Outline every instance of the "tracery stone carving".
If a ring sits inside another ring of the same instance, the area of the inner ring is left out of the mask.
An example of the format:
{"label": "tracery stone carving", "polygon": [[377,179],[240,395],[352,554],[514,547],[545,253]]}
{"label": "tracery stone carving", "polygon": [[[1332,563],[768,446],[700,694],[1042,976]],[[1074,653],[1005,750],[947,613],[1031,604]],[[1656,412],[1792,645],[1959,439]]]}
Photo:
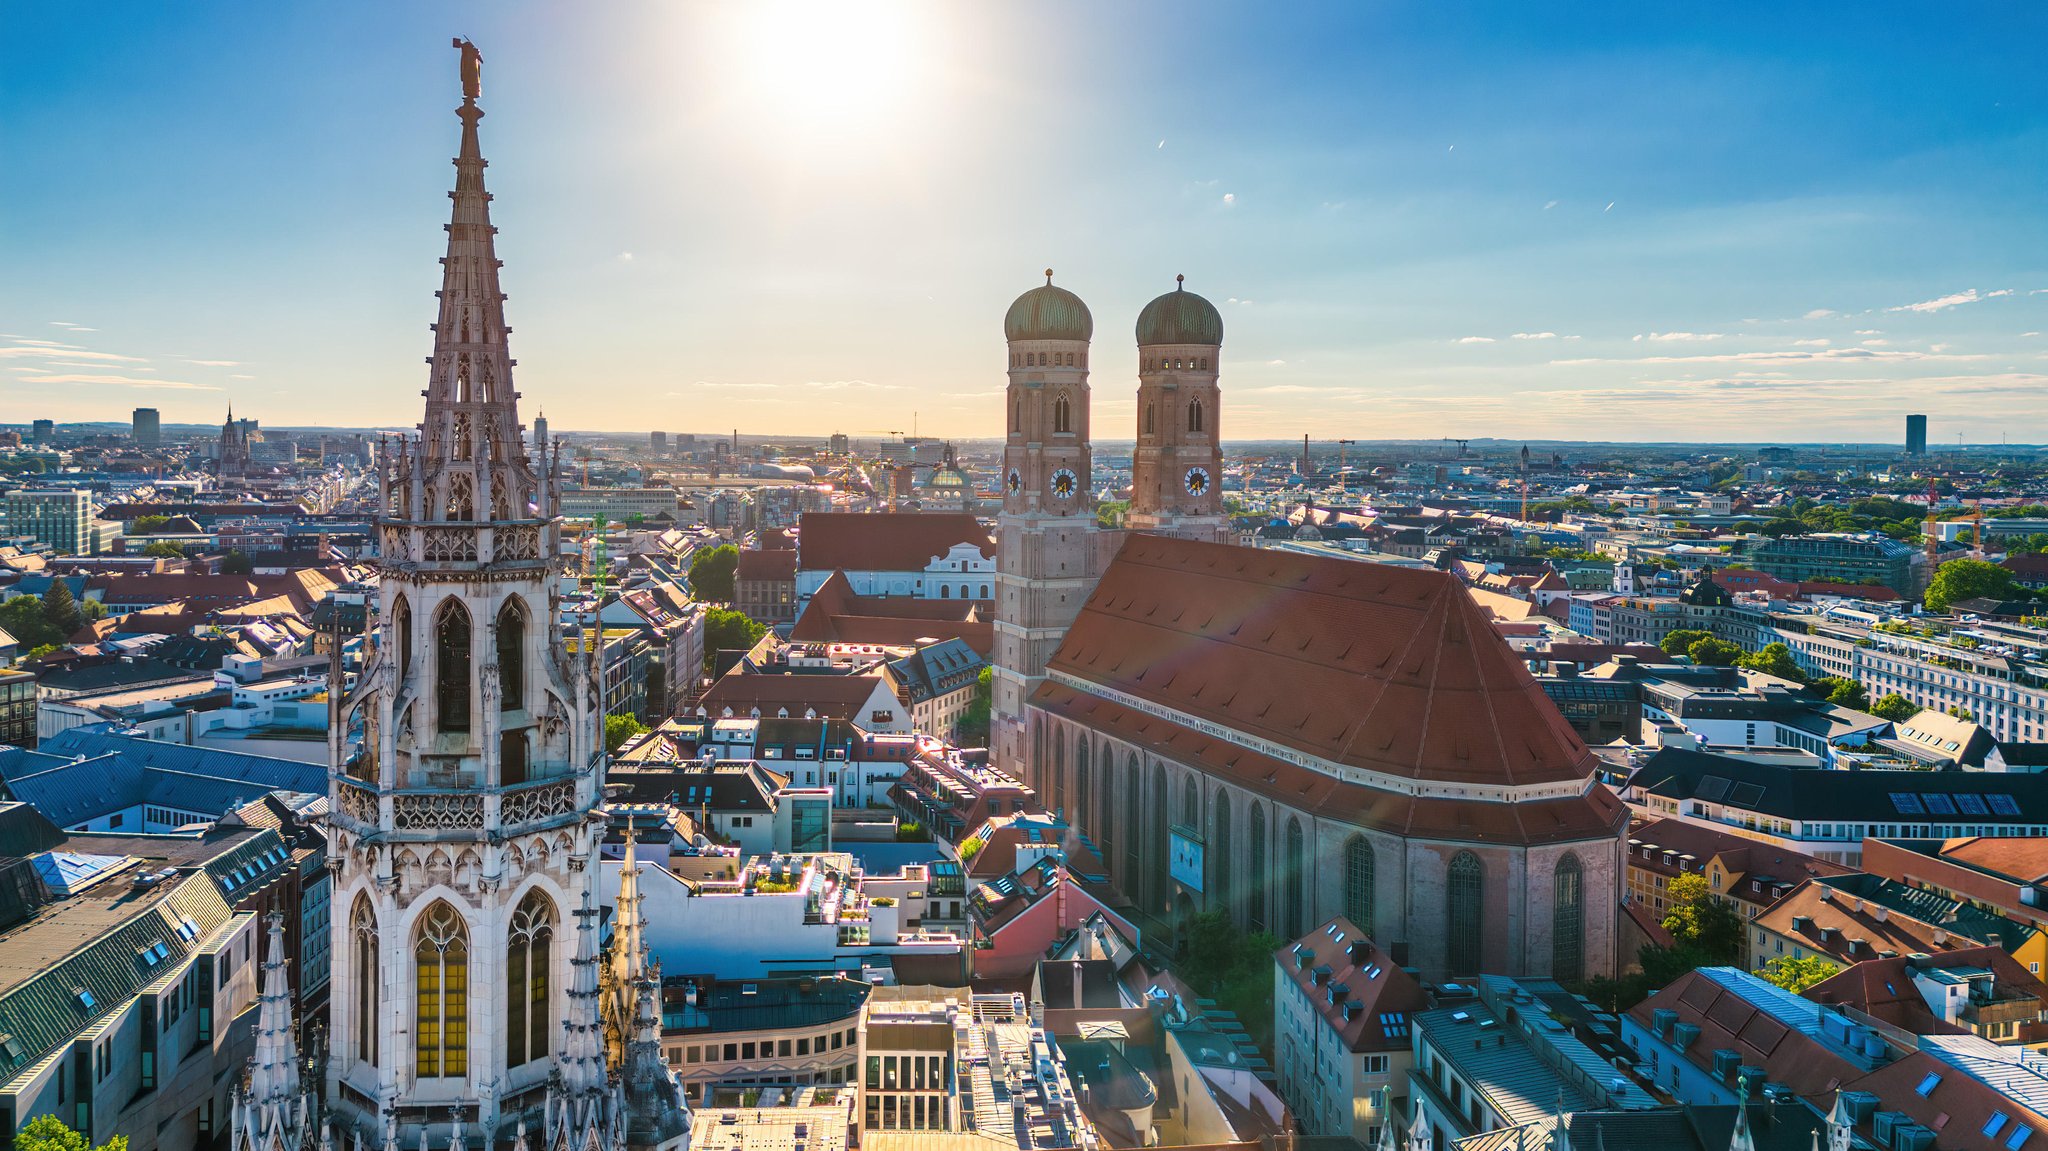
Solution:
{"label": "tracery stone carving", "polygon": [[501,800],[500,817],[501,825],[510,826],[548,818],[574,811],[576,804],[575,786],[572,781],[523,788],[506,792]]}
{"label": "tracery stone carving", "polygon": [[393,827],[403,830],[447,830],[477,828],[482,827],[483,807],[481,794],[402,794],[394,797]]}

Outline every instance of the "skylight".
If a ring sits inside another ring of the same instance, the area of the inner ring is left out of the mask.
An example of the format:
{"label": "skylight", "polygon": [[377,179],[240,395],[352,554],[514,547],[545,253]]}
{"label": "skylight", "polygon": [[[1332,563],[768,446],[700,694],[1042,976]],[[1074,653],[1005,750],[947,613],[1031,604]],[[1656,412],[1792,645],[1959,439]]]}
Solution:
{"label": "skylight", "polygon": [[1919,1083],[1916,1087],[1916,1093],[1923,1098],[1929,1096],[1941,1082],[1941,1076],[1937,1073],[1928,1073]]}

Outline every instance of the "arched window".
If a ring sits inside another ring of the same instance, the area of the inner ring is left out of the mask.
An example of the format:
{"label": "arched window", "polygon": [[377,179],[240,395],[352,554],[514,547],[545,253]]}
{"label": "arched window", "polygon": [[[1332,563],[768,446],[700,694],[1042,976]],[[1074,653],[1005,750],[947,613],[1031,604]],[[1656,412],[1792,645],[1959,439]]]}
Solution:
{"label": "arched window", "polygon": [[1098,747],[1095,760],[1101,767],[1101,797],[1098,804],[1100,818],[1092,833],[1102,849],[1100,853],[1107,867],[1114,871],[1119,862],[1115,852],[1119,840],[1114,815],[1117,805],[1117,778],[1115,770],[1113,750],[1105,744]]}
{"label": "arched window", "polygon": [[467,1075],[467,1003],[469,944],[465,924],[455,909],[445,902],[437,902],[420,917],[414,945],[415,973],[415,1032],[417,1073],[420,1078],[457,1077]]}
{"label": "arched window", "polygon": [[1345,914],[1357,928],[1369,937],[1373,934],[1375,859],[1373,848],[1362,835],[1353,835],[1345,845],[1344,871],[1345,881],[1344,898]]}
{"label": "arched window", "polygon": [[1188,431],[1198,433],[1204,430],[1203,410],[1200,399],[1190,401],[1188,412]]}
{"label": "arched window", "polygon": [[1055,398],[1054,409],[1054,432],[1059,433],[1072,433],[1071,418],[1071,405],[1068,397],[1063,394]]}
{"label": "arched window", "polygon": [[1199,788],[1194,777],[1190,776],[1184,780],[1181,816],[1182,826],[1198,834],[1201,827]]}
{"label": "arched window", "polygon": [[374,1065],[378,1060],[379,1006],[377,993],[383,976],[378,947],[378,932],[375,914],[367,896],[359,893],[354,903],[350,919],[351,943],[355,986],[353,1030],[355,1059]]}
{"label": "arched window", "polygon": [[404,682],[411,674],[413,639],[412,618],[408,602],[401,593],[396,598],[393,606],[394,640],[397,647],[396,658],[400,680]]}
{"label": "arched window", "polygon": [[1088,740],[1085,731],[1076,741],[1075,756],[1073,811],[1069,818],[1070,825],[1082,833],[1092,833],[1094,812],[1092,805]]}
{"label": "arched window", "polygon": [[1155,424],[1156,404],[1148,404],[1145,410],[1144,421],[1144,432],[1149,435],[1154,434],[1156,430]]}
{"label": "arched window", "polygon": [[440,731],[466,731],[470,728],[471,624],[468,612],[459,601],[449,600],[441,610],[436,627],[436,687]]}
{"label": "arched window", "polygon": [[1247,911],[1250,927],[1256,931],[1265,929],[1267,925],[1267,828],[1262,804],[1254,802],[1248,811],[1248,876]]}
{"label": "arched window", "polygon": [[1208,368],[1207,358],[1205,357],[1199,359],[1199,365],[1198,370],[1206,371]]}
{"label": "arched window", "polygon": [[1168,791],[1169,783],[1163,763],[1154,762],[1151,772],[1151,831],[1147,877],[1154,910],[1162,910],[1168,901],[1170,852],[1168,825],[1169,798]]}
{"label": "arched window", "polygon": [[987,600],[991,598],[991,590],[990,585],[984,584],[980,585],[979,594],[979,599]]}
{"label": "arched window", "polygon": [[1234,865],[1231,852],[1231,821],[1227,794],[1220,790],[1212,797],[1212,827],[1207,848],[1210,898],[1212,907],[1219,909],[1234,920],[1236,911],[1232,904],[1232,869]]}
{"label": "arched window", "polygon": [[940,589],[940,599],[951,599],[951,590],[950,585],[941,584]]}
{"label": "arched window", "polygon": [[555,918],[554,905],[543,892],[535,889],[523,899],[511,920],[508,936],[507,988],[506,1067],[515,1068],[548,1055],[551,1024],[549,979],[551,974],[550,953]]}
{"label": "arched window", "polygon": [[1482,946],[1483,876],[1481,861],[1471,851],[1461,851],[1450,861],[1447,871],[1447,954],[1451,975],[1476,974],[1480,970]]}
{"label": "arched window", "polygon": [[499,672],[502,711],[522,710],[525,705],[525,636],[526,614],[517,598],[507,601],[499,612],[496,625],[496,654]]}
{"label": "arched window", "polygon": [[500,751],[499,780],[502,785],[510,786],[526,782],[529,775],[530,759],[527,729],[511,729],[500,731]]}
{"label": "arched window", "polygon": [[1553,950],[1551,978],[1561,983],[1575,983],[1584,979],[1583,933],[1584,871],[1576,855],[1568,852],[1559,859],[1553,876]]}
{"label": "arched window", "polygon": [[1143,899],[1144,878],[1141,865],[1143,837],[1143,789],[1141,769],[1136,755],[1128,756],[1124,775],[1121,811],[1124,823],[1125,863],[1124,886],[1126,893],[1137,899]]}
{"label": "arched window", "polygon": [[1299,818],[1289,817],[1286,835],[1286,862],[1285,905],[1283,912],[1287,938],[1298,938],[1306,932],[1307,926],[1303,921],[1305,898],[1306,870],[1304,833]]}

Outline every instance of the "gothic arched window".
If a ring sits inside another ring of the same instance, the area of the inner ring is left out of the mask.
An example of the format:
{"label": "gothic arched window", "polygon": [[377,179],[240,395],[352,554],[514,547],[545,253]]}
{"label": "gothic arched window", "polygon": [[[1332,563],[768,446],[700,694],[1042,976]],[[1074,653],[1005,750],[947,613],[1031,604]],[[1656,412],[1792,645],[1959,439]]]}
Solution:
{"label": "gothic arched window", "polygon": [[355,986],[353,1030],[355,1059],[375,1065],[378,1060],[379,1006],[377,993],[383,975],[378,949],[378,932],[375,914],[367,896],[359,893],[354,903],[350,919],[353,972]]}
{"label": "gothic arched window", "polygon": [[1560,858],[1555,868],[1553,882],[1553,950],[1551,978],[1562,983],[1576,983],[1584,977],[1583,934],[1584,871],[1576,855],[1568,852]]}
{"label": "gothic arched window", "polygon": [[1482,952],[1483,874],[1481,861],[1471,851],[1460,851],[1449,863],[1447,873],[1447,925],[1448,963],[1453,976],[1479,972]]}
{"label": "gothic arched window", "polygon": [[1184,781],[1181,820],[1182,825],[1189,830],[1198,832],[1201,826],[1199,789],[1194,777],[1190,776]]}
{"label": "gothic arched window", "polygon": [[1059,433],[1071,433],[1073,430],[1071,422],[1071,405],[1068,397],[1063,394],[1055,398],[1054,407],[1054,432]]}
{"label": "gothic arched window", "polygon": [[1267,859],[1267,828],[1262,805],[1254,801],[1248,812],[1248,914],[1250,927],[1256,931],[1266,929],[1267,885],[1268,876]]}
{"label": "gothic arched window", "polygon": [[1084,731],[1077,740],[1075,752],[1073,811],[1069,818],[1070,826],[1084,833],[1092,829],[1093,819],[1088,738]]}
{"label": "gothic arched window", "polygon": [[1289,817],[1286,835],[1286,881],[1284,887],[1286,903],[1283,912],[1287,938],[1300,938],[1306,931],[1303,915],[1305,900],[1306,867],[1304,834],[1299,818]]}
{"label": "gothic arched window", "polygon": [[1146,435],[1154,434],[1156,430],[1155,421],[1156,405],[1148,404],[1145,409],[1143,430]]}
{"label": "gothic arched window", "polygon": [[1151,773],[1151,829],[1150,860],[1147,877],[1155,909],[1163,907],[1167,900],[1170,859],[1168,820],[1169,801],[1168,790],[1169,783],[1164,765],[1154,762]]}
{"label": "gothic arched window", "polygon": [[1063,810],[1065,803],[1066,777],[1066,759],[1065,736],[1055,728],[1052,734],[1053,743],[1051,772],[1049,778],[1049,794],[1045,798],[1049,807],[1056,811]]}
{"label": "gothic arched window", "polygon": [[501,709],[506,711],[521,710],[525,705],[525,636],[526,614],[519,600],[515,597],[505,603],[498,615],[496,627],[496,650],[502,700]]}
{"label": "gothic arched window", "polygon": [[1188,409],[1188,431],[1198,433],[1204,431],[1204,417],[1200,399],[1190,401]]}
{"label": "gothic arched window", "polygon": [[1128,758],[1123,782],[1121,807],[1125,848],[1125,891],[1134,898],[1142,898],[1143,794],[1141,769],[1136,756],[1132,754]]}
{"label": "gothic arched window", "polygon": [[1357,928],[1369,937],[1373,934],[1374,892],[1376,861],[1372,845],[1361,835],[1354,835],[1346,842],[1344,864],[1345,871],[1344,906],[1346,915]]}
{"label": "gothic arched window", "polygon": [[1215,907],[1234,919],[1234,909],[1231,899],[1233,861],[1231,857],[1231,822],[1227,795],[1219,789],[1212,801],[1212,829],[1208,845],[1209,892]]}
{"label": "gothic arched window", "polygon": [[555,920],[554,905],[543,892],[534,889],[521,902],[511,919],[508,935],[507,988],[506,1066],[512,1069],[548,1055],[550,1027],[550,952]]}
{"label": "gothic arched window", "polygon": [[415,1035],[417,1075],[422,1078],[465,1076],[467,1071],[468,1019],[467,1003],[469,944],[466,927],[460,915],[448,903],[436,901],[420,918],[414,942],[415,979]]}
{"label": "gothic arched window", "polygon": [[471,622],[468,612],[459,601],[449,600],[441,610],[435,631],[435,678],[440,731],[468,731],[470,726],[471,654]]}
{"label": "gothic arched window", "polygon": [[395,643],[397,647],[396,658],[400,681],[410,677],[411,669],[413,638],[412,618],[407,600],[401,593],[395,599],[392,612],[394,625]]}

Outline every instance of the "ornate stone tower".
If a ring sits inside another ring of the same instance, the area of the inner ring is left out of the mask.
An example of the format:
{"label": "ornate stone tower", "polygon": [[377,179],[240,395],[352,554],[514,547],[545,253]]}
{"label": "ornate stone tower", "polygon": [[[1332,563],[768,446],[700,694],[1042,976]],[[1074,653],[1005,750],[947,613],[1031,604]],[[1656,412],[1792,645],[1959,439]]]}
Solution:
{"label": "ornate stone tower", "polygon": [[999,767],[1020,774],[1044,790],[1033,769],[1033,752],[1023,725],[1024,704],[1101,572],[1100,551],[1091,486],[1090,407],[1088,359],[1093,317],[1078,296],[1052,284],[1049,269],[1046,283],[1024,293],[1010,307],[1004,323],[1008,351],[1007,432],[1002,474],[1003,504],[999,519],[995,666],[993,672],[991,751]]}
{"label": "ornate stone tower", "polygon": [[625,1146],[624,1089],[606,1073],[598,995],[595,848],[604,826],[601,709],[587,664],[565,660],[557,595],[558,500],[553,467],[535,469],[521,434],[478,131],[481,59],[474,46],[462,40],[462,132],[423,421],[383,453],[378,641],[330,731],[335,954],[328,1095],[343,1142],[355,1137],[391,1149],[504,1142],[526,1148],[530,1124],[548,1151],[604,1151]]}
{"label": "ornate stone tower", "polygon": [[1221,542],[1233,542],[1221,498],[1220,397],[1218,382],[1222,325],[1219,313],[1207,299],[1178,287],[1150,302],[1141,312],[1136,329],[1140,367],[1131,505],[1125,523],[1134,531]]}

